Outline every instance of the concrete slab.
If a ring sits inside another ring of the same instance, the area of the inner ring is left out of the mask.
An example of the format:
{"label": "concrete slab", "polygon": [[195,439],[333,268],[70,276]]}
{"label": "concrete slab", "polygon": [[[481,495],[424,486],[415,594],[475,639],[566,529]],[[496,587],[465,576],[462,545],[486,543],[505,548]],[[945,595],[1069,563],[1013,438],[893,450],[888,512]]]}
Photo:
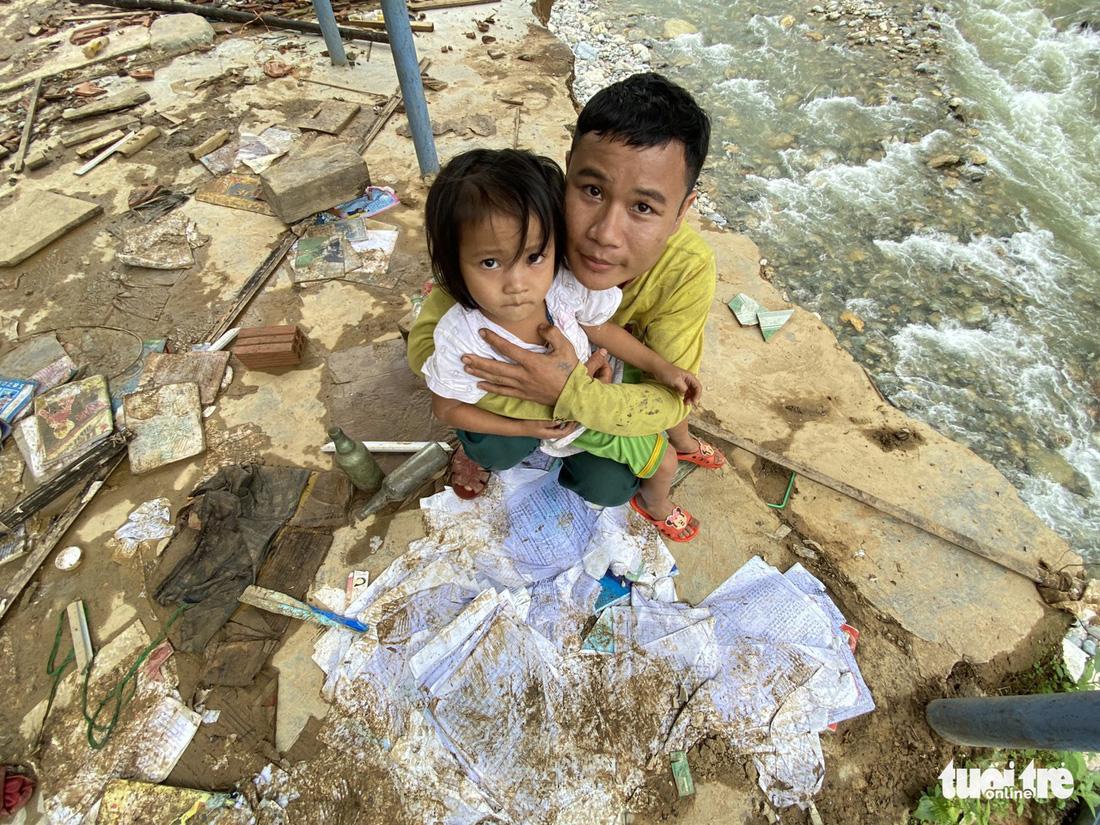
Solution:
{"label": "concrete slab", "polygon": [[[867,376],[816,317],[800,308],[768,343],[755,327],[742,327],[724,303],[743,291],[771,310],[792,307],[749,266],[725,267],[722,261],[744,256],[744,239],[728,248],[726,234],[706,230],[704,235],[719,253],[719,285],[706,333],[701,417],[779,454],[1036,565],[1041,557],[1056,569],[1080,560],[1027,508],[1006,479],[963,447],[890,406],[877,395]],[[787,513],[803,533],[824,545],[830,561],[861,596],[922,639],[950,645],[959,656],[981,663],[1021,645],[1045,610],[1033,584],[961,549],[806,480],[798,480]]]}
{"label": "concrete slab", "polygon": [[13,203],[0,213],[0,218],[8,229],[0,240],[0,267],[15,266],[69,231],[104,211],[99,204],[43,190],[28,190],[22,192]]}

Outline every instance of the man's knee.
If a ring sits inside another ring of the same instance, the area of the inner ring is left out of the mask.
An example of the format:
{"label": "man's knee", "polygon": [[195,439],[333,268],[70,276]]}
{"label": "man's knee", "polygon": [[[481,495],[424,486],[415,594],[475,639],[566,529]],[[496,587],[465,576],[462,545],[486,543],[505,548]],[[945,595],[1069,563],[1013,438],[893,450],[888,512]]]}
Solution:
{"label": "man's knee", "polygon": [[539,440],[534,438],[502,436],[467,432],[462,430],[455,431],[468,457],[485,469],[493,471],[505,470],[517,465],[539,446]]}
{"label": "man's knee", "polygon": [[606,458],[594,456],[587,453],[583,453],[564,458],[559,480],[561,485],[573,491],[590,503],[600,506],[618,506],[630,500],[640,487],[640,482],[629,467]]}

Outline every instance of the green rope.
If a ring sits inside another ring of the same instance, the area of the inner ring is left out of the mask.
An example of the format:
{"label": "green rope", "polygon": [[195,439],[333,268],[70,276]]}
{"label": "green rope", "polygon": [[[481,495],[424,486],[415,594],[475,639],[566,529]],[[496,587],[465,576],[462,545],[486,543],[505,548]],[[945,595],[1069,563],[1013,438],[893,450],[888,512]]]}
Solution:
{"label": "green rope", "polygon": [[767,506],[777,509],[783,509],[787,504],[792,491],[796,475],[793,471],[788,484],[785,494],[782,500],[779,504],[767,503]]}
{"label": "green rope", "polygon": [[[105,746],[117,724],[121,711],[136,693],[138,668],[166,637],[170,628],[189,605],[184,603],[170,619],[158,637],[148,645],[115,686],[101,701],[93,714],[88,715],[88,687],[92,663],[85,669],[82,691],[82,713],[87,724],[87,738],[92,750],[100,750]],[[64,613],[62,613],[46,671],[54,680],[46,712],[48,714],[65,669],[75,658],[74,650],[70,650],[60,665],[54,665],[64,628]],[[113,701],[110,720],[105,724],[100,724],[99,719],[104,710]],[[43,721],[43,731],[45,727],[45,715]],[[103,734],[100,739],[96,734]]]}

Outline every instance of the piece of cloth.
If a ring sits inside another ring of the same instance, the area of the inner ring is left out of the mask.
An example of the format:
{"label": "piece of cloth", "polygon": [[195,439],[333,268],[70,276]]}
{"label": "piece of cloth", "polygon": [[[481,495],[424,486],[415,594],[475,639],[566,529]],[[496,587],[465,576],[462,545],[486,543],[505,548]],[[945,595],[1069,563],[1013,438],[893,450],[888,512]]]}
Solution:
{"label": "piece of cloth", "polygon": [[[622,505],[629,501],[640,488],[640,481],[630,468],[624,464],[585,452],[563,458],[558,482],[593,505],[610,507]],[[497,471],[508,469],[517,465],[539,446],[538,439],[480,434],[457,430],[456,434],[463,445],[469,458],[488,470]]]}
{"label": "piece of cloth", "polygon": [[[161,582],[155,593],[155,600],[162,605],[191,604],[173,628],[172,641],[179,648],[193,652],[201,651],[216,631],[222,627],[239,606],[238,595],[256,581],[256,573],[267,557],[275,535],[294,514],[310,474],[308,469],[264,466],[251,464],[225,467],[191,492],[192,503],[181,511],[177,520],[185,526],[194,519],[198,522],[198,535],[190,528],[181,529],[173,541],[194,541],[193,547]],[[171,555],[171,544],[165,556]]]}
{"label": "piece of cloth", "polygon": [[669,445],[668,439],[659,434],[644,436],[614,436],[587,429],[572,445],[592,455],[610,459],[620,464],[626,464],[639,479],[650,478],[656,471],[662,460]]}
{"label": "piece of cloth", "polygon": [[[704,327],[715,292],[716,272],[714,253],[698,233],[684,222],[672,237],[654,267],[622,287],[622,301],[610,321],[630,329],[636,338],[673,364],[697,375],[701,363]],[[573,371],[554,408],[496,395],[486,396],[478,405],[507,417],[532,420],[574,420],[591,429],[615,435],[644,435],[674,427],[688,414],[679,394],[648,377],[638,385],[608,385],[589,378],[582,362]],[[424,364],[434,348],[433,334],[436,324],[455,302],[438,288],[428,296],[409,335],[408,358],[413,371],[422,376]]]}

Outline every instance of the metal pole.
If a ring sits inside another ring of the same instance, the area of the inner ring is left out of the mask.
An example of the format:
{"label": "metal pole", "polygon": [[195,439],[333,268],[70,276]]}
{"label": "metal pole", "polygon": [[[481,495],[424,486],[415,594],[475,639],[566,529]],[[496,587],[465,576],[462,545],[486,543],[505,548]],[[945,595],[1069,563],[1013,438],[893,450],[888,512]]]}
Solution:
{"label": "metal pole", "polygon": [[344,67],[349,65],[339,33],[337,24],[330,0],[312,0],[313,7],[315,12],[333,65]]}
{"label": "metal pole", "polygon": [[1100,749],[1100,691],[1080,691],[1070,693],[993,697],[942,699],[932,701],[926,708],[926,719],[936,733],[954,744],[982,747],[1033,748],[1048,750],[1093,751]]}
{"label": "metal pole", "polygon": [[405,0],[381,0],[383,15],[397,72],[421,174],[426,175],[434,173],[440,169],[429,117]]}

